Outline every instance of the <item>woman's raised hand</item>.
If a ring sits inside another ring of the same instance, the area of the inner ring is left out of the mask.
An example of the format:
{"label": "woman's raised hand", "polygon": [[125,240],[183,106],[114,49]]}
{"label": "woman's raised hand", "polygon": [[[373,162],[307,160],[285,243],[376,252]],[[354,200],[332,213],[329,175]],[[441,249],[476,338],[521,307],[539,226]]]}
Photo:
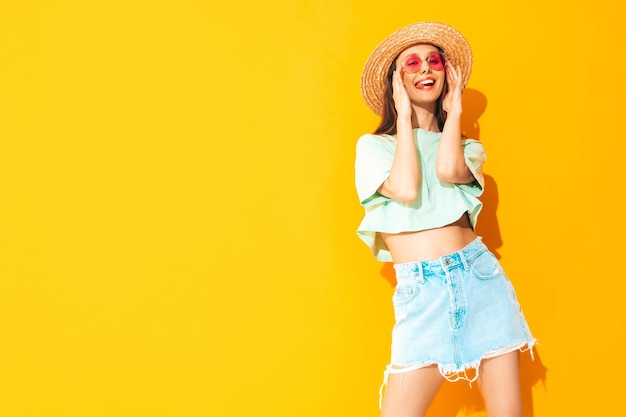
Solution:
{"label": "woman's raised hand", "polygon": [[412,114],[412,109],[411,102],[405,87],[403,81],[401,73],[402,69],[396,69],[393,74],[392,82],[393,92],[393,97],[395,106],[398,116],[398,118],[407,117],[410,119]]}
{"label": "woman's raised hand", "polygon": [[455,110],[461,111],[462,109],[461,95],[465,86],[462,83],[462,78],[460,68],[452,66],[449,61],[446,61],[446,67],[445,67],[448,86],[448,92],[444,98],[442,105],[443,108],[448,114]]}

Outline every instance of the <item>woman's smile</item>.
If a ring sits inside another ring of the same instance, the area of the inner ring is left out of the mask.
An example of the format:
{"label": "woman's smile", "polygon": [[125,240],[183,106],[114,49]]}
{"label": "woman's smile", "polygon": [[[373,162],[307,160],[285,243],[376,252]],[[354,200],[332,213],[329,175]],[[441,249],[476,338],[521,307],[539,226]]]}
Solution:
{"label": "woman's smile", "polygon": [[415,83],[415,88],[421,90],[428,91],[433,89],[435,85],[436,80],[435,79],[431,77],[427,77],[427,78],[422,79]]}

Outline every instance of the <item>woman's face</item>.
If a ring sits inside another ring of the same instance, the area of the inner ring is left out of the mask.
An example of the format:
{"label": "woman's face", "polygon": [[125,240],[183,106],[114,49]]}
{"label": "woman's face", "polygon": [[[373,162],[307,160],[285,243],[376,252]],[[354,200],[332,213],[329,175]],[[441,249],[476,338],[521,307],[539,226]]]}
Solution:
{"label": "woman's face", "polygon": [[445,64],[444,59],[438,48],[430,44],[418,44],[405,49],[398,57],[396,64],[396,69],[401,71],[401,75],[408,94],[412,102],[424,104],[430,103],[434,104],[441,94],[443,90],[445,81]]}

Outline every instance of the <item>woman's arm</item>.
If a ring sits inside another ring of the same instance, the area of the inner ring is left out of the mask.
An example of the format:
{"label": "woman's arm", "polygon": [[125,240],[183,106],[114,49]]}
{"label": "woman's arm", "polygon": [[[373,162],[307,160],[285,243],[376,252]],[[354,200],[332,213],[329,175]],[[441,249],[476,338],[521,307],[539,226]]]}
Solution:
{"label": "woman's arm", "polygon": [[411,122],[412,112],[411,103],[401,78],[400,71],[396,70],[393,75],[393,94],[396,110],[398,114],[397,125],[397,143],[393,162],[388,177],[379,188],[378,192],[383,195],[392,199],[404,202],[410,202],[417,198],[421,179],[420,174],[420,164],[418,154],[413,135],[412,120]]}
{"label": "woman's arm", "polygon": [[443,108],[447,112],[447,116],[438,150],[436,165],[436,169],[437,177],[442,181],[460,184],[466,184],[474,181],[474,176],[466,165],[462,142],[461,124],[462,104],[461,98],[462,90],[460,71],[450,65],[446,65],[446,69],[449,91],[443,101]]}

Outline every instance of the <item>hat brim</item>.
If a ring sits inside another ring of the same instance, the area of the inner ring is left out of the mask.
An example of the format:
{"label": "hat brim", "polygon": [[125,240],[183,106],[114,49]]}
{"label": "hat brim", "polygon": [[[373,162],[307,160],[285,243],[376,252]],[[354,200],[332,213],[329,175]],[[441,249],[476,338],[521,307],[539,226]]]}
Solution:
{"label": "hat brim", "polygon": [[404,49],[419,43],[430,43],[442,49],[451,64],[460,68],[463,86],[467,85],[472,69],[472,52],[468,41],[459,31],[448,25],[436,22],[418,22],[395,31],[377,46],[367,60],[361,78],[361,92],[366,103],[378,116],[382,115],[383,105],[383,97],[387,82],[387,73],[394,60]]}

